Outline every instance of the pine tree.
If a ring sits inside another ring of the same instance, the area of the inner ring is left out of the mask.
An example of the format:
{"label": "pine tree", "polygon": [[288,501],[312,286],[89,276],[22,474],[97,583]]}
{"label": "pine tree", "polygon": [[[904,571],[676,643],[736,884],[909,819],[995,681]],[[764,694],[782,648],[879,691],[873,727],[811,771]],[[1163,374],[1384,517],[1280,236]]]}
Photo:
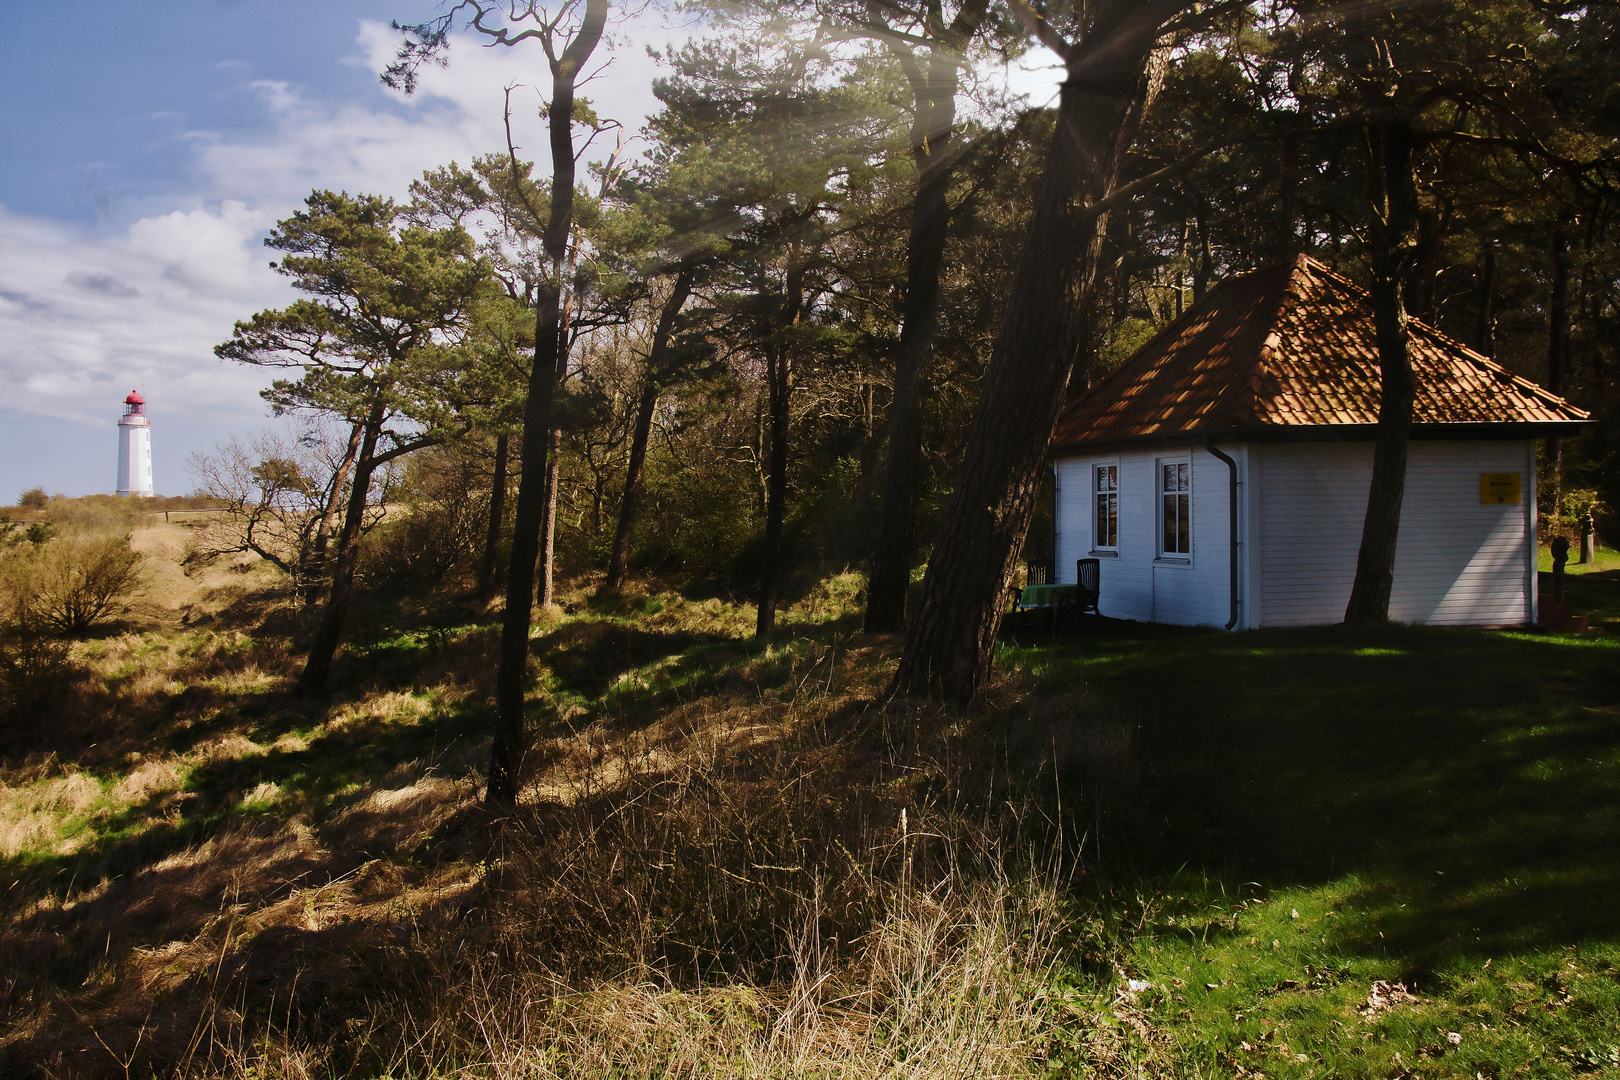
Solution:
{"label": "pine tree", "polygon": [[299,380],[277,380],[264,395],[278,413],[308,411],[335,415],[351,426],[348,497],[337,542],[326,603],[297,688],[301,694],[322,692],[341,636],[373,477],[381,466],[467,429],[459,409],[468,401],[469,369],[476,367],[465,340],[476,309],[488,297],[490,267],[476,255],[471,237],[458,227],[428,229],[405,223],[401,209],[388,199],[316,191],[306,201],[306,209],[279,223],[264,243],[286,254],[273,266],[313,297],[236,324],[231,339],[215,348],[220,357],[254,365],[301,369]]}

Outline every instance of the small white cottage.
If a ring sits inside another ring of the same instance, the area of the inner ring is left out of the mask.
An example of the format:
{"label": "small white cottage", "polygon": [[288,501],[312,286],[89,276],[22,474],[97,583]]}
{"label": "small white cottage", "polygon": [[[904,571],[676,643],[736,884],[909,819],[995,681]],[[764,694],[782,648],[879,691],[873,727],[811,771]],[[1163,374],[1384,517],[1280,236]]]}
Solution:
{"label": "small white cottage", "polygon": [[[1100,560],[1100,613],[1129,620],[1246,628],[1341,622],[1351,589],[1368,493],[1380,383],[1372,313],[1364,291],[1307,256],[1295,261],[1227,279],[1061,414],[1053,441],[1055,577],[1072,583],[1079,558]],[[1536,441],[1577,430],[1588,414],[1428,326],[1411,323],[1411,350],[1417,393],[1390,615],[1400,621],[1501,626],[1536,621]]]}

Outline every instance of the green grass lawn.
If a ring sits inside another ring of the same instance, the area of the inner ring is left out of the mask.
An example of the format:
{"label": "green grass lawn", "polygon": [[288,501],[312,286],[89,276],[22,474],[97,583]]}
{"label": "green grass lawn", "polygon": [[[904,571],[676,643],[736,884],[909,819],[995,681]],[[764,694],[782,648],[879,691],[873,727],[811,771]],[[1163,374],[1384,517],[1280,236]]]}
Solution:
{"label": "green grass lawn", "polygon": [[[1135,720],[1140,778],[1135,790],[1106,796],[1089,826],[1101,870],[1098,885],[1115,932],[1130,942],[1108,992],[1125,992],[1168,1040],[1176,1070],[1188,1076],[1505,1077],[1620,1076],[1620,650],[1603,638],[1429,629],[1264,631],[1233,635],[1126,626],[1050,648],[1009,647],[1005,664],[1086,681]],[[1378,980],[1403,987],[1386,1006],[1368,999]]]}

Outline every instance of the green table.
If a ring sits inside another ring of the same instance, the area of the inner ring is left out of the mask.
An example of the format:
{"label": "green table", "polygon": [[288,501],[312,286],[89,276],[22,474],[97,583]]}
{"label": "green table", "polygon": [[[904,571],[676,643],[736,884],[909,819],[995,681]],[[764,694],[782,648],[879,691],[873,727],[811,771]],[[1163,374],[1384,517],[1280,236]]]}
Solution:
{"label": "green table", "polygon": [[1057,604],[1064,598],[1072,600],[1076,598],[1077,586],[1073,584],[1048,584],[1044,585],[1027,586],[1022,589],[1018,603],[1019,608],[1049,607]]}

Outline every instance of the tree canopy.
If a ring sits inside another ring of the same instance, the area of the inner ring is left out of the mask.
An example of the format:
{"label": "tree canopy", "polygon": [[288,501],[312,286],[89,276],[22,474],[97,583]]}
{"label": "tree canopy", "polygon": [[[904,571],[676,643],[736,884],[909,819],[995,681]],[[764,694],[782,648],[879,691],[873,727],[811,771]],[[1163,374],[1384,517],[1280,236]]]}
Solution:
{"label": "tree canopy", "polygon": [[[870,570],[865,627],[911,635],[898,689],[952,697],[973,693],[985,672],[1005,587],[1020,559],[1044,554],[1043,460],[1055,413],[1228,275],[1307,252],[1368,287],[1381,314],[1385,409],[1357,611],[1380,617],[1400,505],[1409,376],[1399,347],[1407,320],[1420,318],[1594,412],[1588,432],[1545,449],[1543,487],[1552,526],[1617,505],[1614,334],[1620,319],[1620,261],[1614,239],[1620,101],[1608,76],[1619,17],[1614,7],[1503,0],[1354,9],[1307,0],[1206,4],[804,4],[757,0],[700,8],[705,33],[660,53],[659,110],[633,138],[580,93],[587,62],[621,13],[604,5],[458,5],[406,34],[389,80],[403,87],[462,30],[493,45],[531,48],[551,80],[549,180],[509,144],[416,181],[411,205],[319,192],[270,238],[306,300],[244,322],[220,355],[302,370],[269,392],[277,409],[322,410],[363,428],[380,406],[376,456],[427,443],[454,443],[475,468],[490,530],[479,571],[485,596],[508,547],[537,568],[506,603],[549,602],[552,577],[599,574],[612,591],[640,573],[673,574],[756,601],[760,635],[817,580],[842,569]],[[1057,53],[1069,76],[1051,107],[1028,107],[986,91],[992,64],[1033,48]],[[518,521],[504,495],[510,477],[520,484]],[[580,173],[591,140],[605,160]],[[919,609],[906,601],[925,566]]]}

